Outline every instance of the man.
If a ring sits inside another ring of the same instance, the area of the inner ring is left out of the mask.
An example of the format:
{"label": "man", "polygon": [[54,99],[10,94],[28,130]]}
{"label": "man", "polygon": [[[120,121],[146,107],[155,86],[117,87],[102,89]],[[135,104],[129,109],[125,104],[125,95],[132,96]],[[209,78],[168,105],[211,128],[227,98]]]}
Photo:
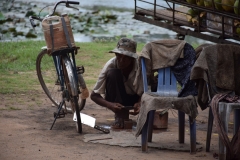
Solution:
{"label": "man", "polygon": [[[115,113],[115,121],[111,128],[124,128],[124,120],[130,119],[129,118],[129,111],[123,107],[128,106],[134,106],[134,112],[130,112],[130,114],[136,115],[139,112],[141,95],[142,93],[142,86],[134,85],[134,81],[135,79],[138,66],[137,61],[138,56],[136,53],[136,49],[137,45],[135,41],[127,38],[121,38],[117,44],[117,47],[113,50],[108,53],[115,53],[116,56],[108,61],[105,65],[100,74],[97,82],[91,94],[91,98],[96,104],[100,105],[109,109]],[[104,99],[100,94],[104,94],[105,95]]]}

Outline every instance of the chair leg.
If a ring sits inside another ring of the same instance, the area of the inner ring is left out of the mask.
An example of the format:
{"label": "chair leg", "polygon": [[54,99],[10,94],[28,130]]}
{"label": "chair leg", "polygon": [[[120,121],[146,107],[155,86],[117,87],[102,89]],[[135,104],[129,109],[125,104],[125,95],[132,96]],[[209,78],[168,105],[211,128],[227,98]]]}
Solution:
{"label": "chair leg", "polygon": [[141,136],[141,144],[142,150],[143,152],[147,152],[148,148],[148,138],[147,140],[148,136],[148,131],[149,117],[149,113],[146,120],[146,121],[143,127],[141,133],[142,131]]}
{"label": "chair leg", "polygon": [[211,135],[212,133],[213,119],[213,115],[211,107],[209,107],[208,123],[207,133],[206,146],[206,152],[209,152],[210,150]]}
{"label": "chair leg", "polygon": [[148,113],[149,118],[148,123],[148,142],[152,142],[153,125],[154,119],[155,110],[153,110]]}
{"label": "chair leg", "polygon": [[190,131],[190,147],[191,145],[190,152],[191,154],[195,154],[196,152],[196,121],[194,120],[193,122],[192,119],[193,118],[189,117],[189,121]]}
{"label": "chair leg", "polygon": [[239,109],[235,109],[234,112],[234,135],[237,133],[238,129],[240,126],[240,107]]}
{"label": "chair leg", "polygon": [[[227,106],[226,107],[225,103],[221,102],[219,104],[219,113],[220,119],[223,125],[223,127],[226,132],[227,134],[228,132],[228,117],[227,119],[228,115]],[[226,160],[226,148],[224,144],[220,138],[219,136],[219,160]]]}
{"label": "chair leg", "polygon": [[178,115],[179,129],[179,143],[184,143],[185,128],[185,113],[181,111],[178,111]]}

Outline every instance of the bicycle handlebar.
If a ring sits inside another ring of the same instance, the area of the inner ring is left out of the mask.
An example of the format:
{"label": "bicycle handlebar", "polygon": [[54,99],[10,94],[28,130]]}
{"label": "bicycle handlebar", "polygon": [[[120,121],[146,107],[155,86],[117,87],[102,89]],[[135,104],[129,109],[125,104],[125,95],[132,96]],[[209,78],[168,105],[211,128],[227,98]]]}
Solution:
{"label": "bicycle handlebar", "polygon": [[34,19],[37,20],[42,21],[43,19],[39,17],[33,16],[29,16],[29,19],[32,26],[34,29],[36,26],[35,22],[34,24]]}
{"label": "bicycle handlebar", "polygon": [[75,4],[79,5],[79,2],[73,1],[67,1],[67,3],[71,4]]}
{"label": "bicycle handlebar", "polygon": [[[67,8],[68,7],[74,8],[75,7],[71,7],[69,4],[79,5],[80,3],[76,1],[71,1],[65,0],[67,1],[58,1],[54,6],[52,13],[47,16],[52,16],[55,12],[56,9],[59,4],[64,3],[65,3]],[[35,25],[34,20],[38,20],[41,21],[44,19],[36,16],[29,16],[30,22],[33,28],[36,27],[36,23]]]}
{"label": "bicycle handlebar", "polygon": [[60,1],[55,4],[53,11],[49,16],[52,16],[54,13],[56,9],[59,4],[64,3],[66,4],[66,7],[69,7],[69,4],[75,4],[79,5],[79,2],[75,1],[70,1],[66,0],[68,1]]}

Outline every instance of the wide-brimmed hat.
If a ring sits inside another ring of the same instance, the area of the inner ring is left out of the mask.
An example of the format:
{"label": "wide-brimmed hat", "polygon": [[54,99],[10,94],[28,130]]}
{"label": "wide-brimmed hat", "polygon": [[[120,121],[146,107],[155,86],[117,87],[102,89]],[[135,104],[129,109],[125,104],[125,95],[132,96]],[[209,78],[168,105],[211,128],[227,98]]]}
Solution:
{"label": "wide-brimmed hat", "polygon": [[130,39],[126,38],[121,38],[117,44],[116,48],[108,52],[111,53],[116,53],[125,55],[130,57],[137,58],[138,58],[138,56],[136,52],[137,44],[136,42]]}

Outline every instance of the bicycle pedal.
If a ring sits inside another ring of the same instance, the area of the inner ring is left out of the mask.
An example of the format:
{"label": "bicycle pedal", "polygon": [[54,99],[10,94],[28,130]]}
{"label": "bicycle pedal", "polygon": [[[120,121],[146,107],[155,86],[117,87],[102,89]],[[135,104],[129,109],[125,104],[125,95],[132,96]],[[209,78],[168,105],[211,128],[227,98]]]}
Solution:
{"label": "bicycle pedal", "polygon": [[77,73],[78,74],[83,74],[85,71],[84,66],[78,66],[76,67]]}
{"label": "bicycle pedal", "polygon": [[57,112],[54,112],[54,118],[57,116],[57,118],[64,118],[65,116],[65,115],[64,111],[59,111],[61,112],[57,115]]}

